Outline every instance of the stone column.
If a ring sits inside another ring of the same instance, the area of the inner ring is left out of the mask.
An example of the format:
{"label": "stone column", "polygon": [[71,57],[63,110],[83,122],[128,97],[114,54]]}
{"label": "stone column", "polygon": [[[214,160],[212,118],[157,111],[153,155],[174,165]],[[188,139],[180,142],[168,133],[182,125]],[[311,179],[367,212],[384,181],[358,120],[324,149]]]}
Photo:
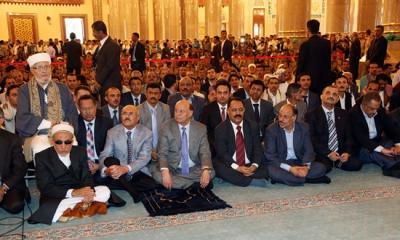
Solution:
{"label": "stone column", "polygon": [[198,36],[198,0],[181,0],[181,13],[182,25],[181,23],[182,29],[182,38],[187,39],[187,38],[191,39],[199,37]]}
{"label": "stone column", "polygon": [[93,21],[101,20],[103,19],[102,14],[102,0],[93,0],[92,5],[93,3]]}
{"label": "stone column", "polygon": [[172,40],[177,40],[181,39],[181,10],[180,1],[178,0],[163,0],[164,10],[164,18],[165,34],[165,38]]}
{"label": "stone column", "polygon": [[373,30],[378,23],[379,22],[378,15],[380,13],[381,9],[381,0],[358,0],[358,4],[357,23],[357,31],[364,31],[368,29],[369,29]]}
{"label": "stone column", "polygon": [[349,23],[350,17],[350,0],[327,0],[327,6],[326,11],[327,9],[326,18],[326,32],[330,33],[343,32],[348,32],[350,31],[349,27],[350,27]]}
{"label": "stone column", "polygon": [[310,12],[311,0],[277,0],[277,32],[279,36],[286,37],[306,37],[307,30],[306,27],[306,23],[310,18]]}
{"label": "stone column", "polygon": [[220,35],[221,27],[221,23],[222,19],[221,18],[222,4],[222,0],[204,0],[206,1],[205,5],[206,31],[206,35],[213,36],[217,35],[219,36]]}
{"label": "stone column", "polygon": [[148,9],[148,0],[139,0],[139,15],[140,27],[140,31],[139,29],[136,31],[140,33],[140,38],[143,39],[149,39],[149,32],[148,27],[149,29],[149,25],[148,16],[149,18]]}
{"label": "stone column", "polygon": [[164,29],[163,24],[164,26],[163,15],[163,0],[153,0],[154,22],[155,39],[160,40],[165,38],[164,35]]}
{"label": "stone column", "polygon": [[237,38],[238,38],[245,33],[244,31],[245,17],[244,12],[245,6],[243,0],[232,0],[230,1],[229,10],[229,34],[231,34]]}
{"label": "stone column", "polygon": [[382,10],[383,10],[381,19],[380,23],[385,26],[385,32],[390,31],[400,32],[400,0],[382,0]]}

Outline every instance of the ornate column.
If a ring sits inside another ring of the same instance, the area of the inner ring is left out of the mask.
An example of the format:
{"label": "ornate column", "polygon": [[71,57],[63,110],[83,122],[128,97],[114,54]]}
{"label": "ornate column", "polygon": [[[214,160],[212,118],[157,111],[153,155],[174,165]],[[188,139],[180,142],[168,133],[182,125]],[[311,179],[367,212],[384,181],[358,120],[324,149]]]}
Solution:
{"label": "ornate column", "polygon": [[400,0],[382,0],[382,8],[383,12],[380,23],[385,26],[385,32],[390,31],[400,32]]}
{"label": "ornate column", "polygon": [[177,40],[181,39],[181,10],[180,1],[178,0],[165,0],[163,1],[164,9],[164,18],[165,34],[165,38],[172,40]]}
{"label": "ornate column", "polygon": [[143,39],[149,39],[149,23],[148,19],[149,15],[148,6],[148,0],[140,0],[139,3],[139,14],[140,28],[140,32],[139,29],[136,31],[140,33],[140,38]]}
{"label": "ornate column", "polygon": [[164,31],[163,24],[164,26],[163,17],[163,0],[153,0],[154,22],[155,39],[159,40],[164,39],[165,39],[164,35]]}
{"label": "ornate column", "polygon": [[182,25],[181,23],[182,29],[182,38],[187,38],[191,39],[199,37],[198,36],[198,0],[181,0],[181,13]]}
{"label": "ornate column", "polygon": [[330,33],[343,32],[348,32],[350,31],[349,27],[350,13],[350,0],[327,0],[327,4],[326,23],[326,32]]}
{"label": "ornate column", "polygon": [[369,29],[373,30],[378,23],[379,21],[378,17],[380,13],[381,9],[381,0],[358,0],[358,4],[357,23],[357,31],[364,31],[368,29]]}
{"label": "ornate column", "polygon": [[205,0],[205,6],[206,30],[206,34],[210,36],[220,35],[221,27],[221,22],[222,0]]}
{"label": "ornate column", "polygon": [[310,12],[311,0],[277,0],[277,32],[279,36],[288,37],[292,36],[301,37],[306,37],[307,30],[306,27],[306,23],[310,18]]}
{"label": "ornate column", "polygon": [[230,1],[229,10],[229,33],[236,37],[237,38],[245,33],[244,30],[245,17],[244,12],[245,7],[244,4],[243,0],[232,0]]}
{"label": "ornate column", "polygon": [[101,20],[103,19],[102,14],[102,0],[92,0],[93,8],[93,21]]}

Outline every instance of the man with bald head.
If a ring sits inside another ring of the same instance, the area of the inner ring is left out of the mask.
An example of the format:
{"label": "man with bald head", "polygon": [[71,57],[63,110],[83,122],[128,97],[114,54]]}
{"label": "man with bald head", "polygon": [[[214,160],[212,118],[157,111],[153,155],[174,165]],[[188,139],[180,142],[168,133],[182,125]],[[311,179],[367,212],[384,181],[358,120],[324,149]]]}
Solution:
{"label": "man with bald head", "polygon": [[175,110],[175,106],[177,102],[183,99],[187,100],[192,106],[193,108],[193,119],[197,121],[200,121],[200,116],[203,110],[204,104],[205,106],[205,101],[203,98],[193,95],[194,91],[194,85],[195,81],[191,78],[186,76],[182,78],[179,82],[179,90],[180,91],[175,94],[170,96],[168,100],[168,104],[170,108],[172,118],[173,117],[174,117]]}
{"label": "man with bald head", "polygon": [[150,173],[147,166],[151,159],[152,141],[152,131],[139,123],[140,117],[138,108],[133,105],[126,105],[121,112],[121,124],[117,125],[108,131],[104,149],[100,155],[100,160],[101,178],[98,183],[107,185],[112,189],[117,189],[126,190],[132,197],[135,203],[140,201],[142,192],[150,190],[156,187],[156,183],[151,177]]}
{"label": "man with bald head", "polygon": [[164,123],[159,133],[158,146],[158,162],[151,164],[151,171],[154,178],[157,182],[161,184],[167,189],[185,189],[195,184],[200,184],[200,187],[206,188],[210,183],[215,174],[212,166],[211,155],[207,138],[207,131],[206,126],[196,121],[192,120],[193,110],[192,106],[188,100],[181,100],[176,103],[174,110],[174,118]]}
{"label": "man with bald head", "polygon": [[290,186],[300,186],[306,183],[330,183],[330,179],[325,176],[326,168],[322,163],[314,162],[315,155],[309,132],[308,125],[302,122],[296,121],[297,111],[293,105],[289,104],[285,104],[280,108],[278,116],[278,121],[270,125],[266,130],[264,141],[265,146],[264,153],[272,184],[276,182],[286,184]]}

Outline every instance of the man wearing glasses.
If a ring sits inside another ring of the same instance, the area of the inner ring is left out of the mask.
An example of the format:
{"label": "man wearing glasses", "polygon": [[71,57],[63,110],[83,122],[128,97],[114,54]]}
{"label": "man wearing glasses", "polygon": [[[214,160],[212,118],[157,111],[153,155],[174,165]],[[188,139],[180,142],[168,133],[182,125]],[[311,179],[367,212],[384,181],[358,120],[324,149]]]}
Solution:
{"label": "man wearing glasses", "polygon": [[25,155],[28,162],[34,154],[51,146],[47,136],[50,128],[57,123],[61,121],[69,122],[76,129],[78,116],[77,111],[70,93],[67,87],[63,84],[52,81],[52,69],[50,56],[46,53],[40,53],[30,56],[27,60],[34,78],[20,88],[18,99],[16,119],[16,130],[21,137],[25,138],[25,145],[24,149],[26,149]]}
{"label": "man wearing glasses", "polygon": [[69,220],[63,215],[68,208],[73,209],[79,203],[84,203],[87,208],[94,204],[101,205],[106,203],[110,196],[110,190],[105,186],[99,186],[93,187],[93,180],[88,168],[86,149],[76,146],[72,146],[74,135],[74,130],[71,125],[64,123],[54,125],[51,129],[51,142],[53,146],[39,153],[35,157],[37,186],[40,192],[40,205],[38,210],[28,219],[29,223],[39,223],[50,224],[53,222]]}

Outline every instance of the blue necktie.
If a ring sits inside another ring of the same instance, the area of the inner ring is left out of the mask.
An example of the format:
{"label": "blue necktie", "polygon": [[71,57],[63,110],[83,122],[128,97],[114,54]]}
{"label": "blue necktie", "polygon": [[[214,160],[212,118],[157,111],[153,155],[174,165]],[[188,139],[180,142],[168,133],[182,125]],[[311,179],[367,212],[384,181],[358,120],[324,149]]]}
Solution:
{"label": "blue necktie", "polygon": [[129,131],[125,134],[127,134],[127,142],[128,156],[127,163],[130,164],[132,160],[133,154],[133,148],[131,136],[132,133],[133,132]]}
{"label": "blue necktie", "polygon": [[118,124],[119,123],[117,115],[118,111],[117,110],[113,110],[113,118],[112,116],[113,124],[114,126]]}
{"label": "blue necktie", "polygon": [[158,137],[158,133],[157,128],[158,130],[157,123],[156,114],[155,109],[150,109],[151,111],[152,130],[152,134],[153,138],[152,142],[153,148],[155,148],[157,147]]}
{"label": "blue necktie", "polygon": [[187,139],[186,128],[184,127],[182,127],[181,147],[181,165],[182,175],[186,176],[189,175],[189,152]]}

